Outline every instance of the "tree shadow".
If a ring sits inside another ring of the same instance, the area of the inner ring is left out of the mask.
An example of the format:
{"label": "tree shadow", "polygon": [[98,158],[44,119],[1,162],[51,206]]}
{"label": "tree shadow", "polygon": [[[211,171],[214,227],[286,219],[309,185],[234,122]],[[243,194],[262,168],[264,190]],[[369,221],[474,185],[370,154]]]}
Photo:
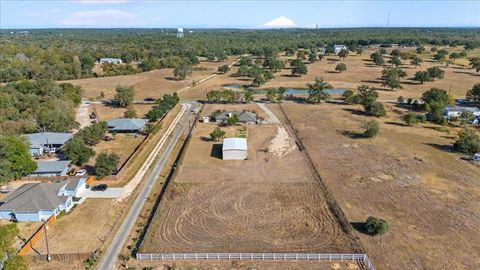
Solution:
{"label": "tree shadow", "polygon": [[87,174],[92,175],[96,174],[95,173],[95,168],[91,165],[84,165],[83,167],[87,172]]}
{"label": "tree shadow", "polygon": [[356,115],[360,115],[364,116],[367,115],[364,111],[357,109],[346,108],[342,108],[342,110],[349,112]]}
{"label": "tree shadow", "polygon": [[433,143],[424,143],[422,144],[428,145],[437,149],[448,152],[454,152],[455,149],[454,148],[452,145],[445,145]]}
{"label": "tree shadow", "polygon": [[330,58],[325,59],[328,61],[332,61],[336,62],[340,61],[340,59]]}
{"label": "tree shadow", "polygon": [[423,84],[421,82],[411,81],[402,81],[403,84],[412,85],[419,85]]}
{"label": "tree shadow", "polygon": [[352,222],[350,223],[355,230],[360,233],[368,235],[372,235],[366,230],[365,225],[367,223],[363,222]]}
{"label": "tree shadow", "polygon": [[326,73],[335,74],[339,74],[342,72],[332,71],[326,71]]}
{"label": "tree shadow", "polygon": [[360,139],[365,138],[364,134],[360,132],[350,131],[346,130],[343,130],[339,131],[339,133],[344,136],[348,137],[352,139]]}
{"label": "tree shadow", "polygon": [[180,80],[174,77],[168,76],[164,78],[167,80],[174,81],[180,81]]}
{"label": "tree shadow", "polygon": [[216,143],[212,145],[212,148],[210,156],[214,158],[221,159],[222,159],[222,146],[224,145],[217,143]]}
{"label": "tree shadow", "polygon": [[386,124],[398,126],[407,127],[410,126],[404,123],[395,122],[391,121],[387,121],[387,122],[384,123]]}
{"label": "tree shadow", "polygon": [[209,137],[205,136],[201,136],[200,139],[205,142],[209,142],[213,140]]}
{"label": "tree shadow", "polygon": [[462,74],[464,74],[474,76],[480,76],[480,75],[476,74],[475,72],[459,71],[453,71],[453,73]]}
{"label": "tree shadow", "polygon": [[361,82],[368,83],[383,83],[383,81],[379,80],[361,80]]}

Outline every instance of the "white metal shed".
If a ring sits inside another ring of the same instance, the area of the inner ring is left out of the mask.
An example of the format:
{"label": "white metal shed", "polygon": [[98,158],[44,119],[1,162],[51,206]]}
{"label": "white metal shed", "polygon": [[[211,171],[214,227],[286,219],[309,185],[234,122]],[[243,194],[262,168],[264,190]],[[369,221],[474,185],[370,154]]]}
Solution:
{"label": "white metal shed", "polygon": [[247,153],[247,139],[245,138],[225,138],[223,144],[222,148],[222,152],[223,160],[246,160],[248,156]]}

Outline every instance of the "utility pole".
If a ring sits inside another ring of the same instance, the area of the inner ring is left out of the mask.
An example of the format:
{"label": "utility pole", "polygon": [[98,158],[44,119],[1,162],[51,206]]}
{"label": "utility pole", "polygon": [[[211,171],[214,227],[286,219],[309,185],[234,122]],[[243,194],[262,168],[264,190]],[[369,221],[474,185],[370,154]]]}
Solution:
{"label": "utility pole", "polygon": [[44,222],[44,229],[46,242],[47,254],[47,261],[50,262],[51,260],[51,255],[49,249],[48,236],[47,232],[48,228],[48,223],[47,225],[48,220]]}

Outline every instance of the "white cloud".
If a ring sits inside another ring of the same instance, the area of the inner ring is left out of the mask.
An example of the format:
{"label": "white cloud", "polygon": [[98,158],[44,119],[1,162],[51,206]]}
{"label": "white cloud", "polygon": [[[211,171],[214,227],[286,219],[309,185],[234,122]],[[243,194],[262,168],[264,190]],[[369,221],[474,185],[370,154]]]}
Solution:
{"label": "white cloud", "polygon": [[85,11],[75,12],[65,19],[60,21],[61,24],[65,26],[74,27],[122,27],[129,26],[136,21],[137,17],[133,14],[125,11],[112,9],[105,9],[107,10]]}
{"label": "white cloud", "polygon": [[73,2],[79,3],[82,4],[115,4],[131,2],[131,0],[74,0]]}
{"label": "white cloud", "polygon": [[286,17],[282,16],[279,17],[264,24],[263,23],[263,27],[270,28],[290,28],[295,27],[295,25],[294,21]]}

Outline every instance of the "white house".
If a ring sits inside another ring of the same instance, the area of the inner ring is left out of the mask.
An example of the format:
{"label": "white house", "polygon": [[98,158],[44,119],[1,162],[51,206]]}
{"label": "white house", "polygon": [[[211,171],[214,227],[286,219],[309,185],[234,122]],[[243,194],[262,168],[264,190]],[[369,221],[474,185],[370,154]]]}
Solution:
{"label": "white house", "polygon": [[444,112],[444,116],[448,118],[455,117],[460,117],[462,113],[470,113],[475,116],[477,117],[480,116],[480,109],[478,109],[477,107],[473,107],[453,106],[446,106]]}
{"label": "white house", "polygon": [[62,211],[70,212],[74,204],[72,198],[81,196],[86,189],[86,178],[80,179],[66,179],[52,183],[28,183],[21,186],[6,197],[0,201],[0,219],[23,221],[39,221],[46,220],[53,215],[57,215]]}
{"label": "white house", "polygon": [[248,158],[247,151],[247,139],[245,138],[225,138],[223,142],[222,151],[222,159],[225,160],[245,160]]}
{"label": "white house", "polygon": [[184,36],[184,29],[182,28],[178,28],[177,31],[176,37],[179,38],[183,38]]}
{"label": "white house", "polygon": [[337,54],[341,51],[343,50],[347,50],[348,49],[346,45],[334,45],[334,53]]}
{"label": "white house", "polygon": [[122,59],[116,58],[101,58],[99,62],[103,64],[104,63],[121,64],[123,63]]}

